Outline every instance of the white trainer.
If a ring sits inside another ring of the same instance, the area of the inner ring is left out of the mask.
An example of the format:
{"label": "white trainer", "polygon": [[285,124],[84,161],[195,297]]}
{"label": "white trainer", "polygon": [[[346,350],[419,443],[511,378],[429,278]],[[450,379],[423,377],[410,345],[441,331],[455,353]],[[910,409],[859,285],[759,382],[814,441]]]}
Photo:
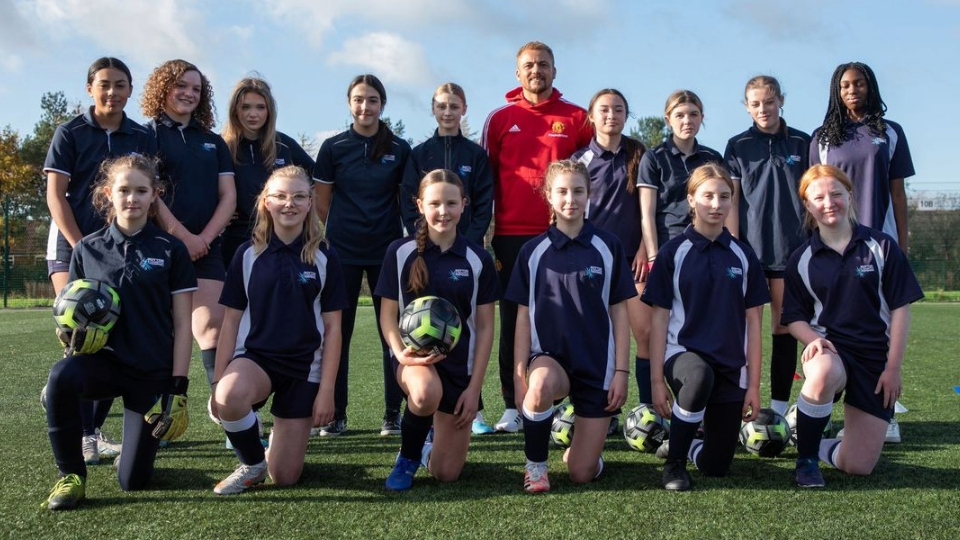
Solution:
{"label": "white trainer", "polygon": [[113,440],[98,428],[96,431],[97,443],[99,457],[105,459],[112,459],[118,457],[122,449],[122,444]]}
{"label": "white trainer", "polygon": [[88,465],[94,465],[99,464],[100,456],[98,449],[98,438],[96,434],[91,435],[86,435],[82,436],[82,451],[84,462]]}
{"label": "white trainer", "polygon": [[213,490],[216,495],[232,495],[239,494],[249,488],[264,482],[268,473],[266,460],[256,465],[248,465],[240,464],[234,472],[215,486]]}
{"label": "white trainer", "polygon": [[523,429],[523,420],[517,409],[507,408],[504,412],[499,421],[495,425],[496,431],[500,432],[515,433]]}
{"label": "white trainer", "polygon": [[[902,442],[899,424],[894,417],[888,425],[884,442],[887,443],[897,444]],[[836,437],[838,439],[843,439],[845,429],[838,430]]]}

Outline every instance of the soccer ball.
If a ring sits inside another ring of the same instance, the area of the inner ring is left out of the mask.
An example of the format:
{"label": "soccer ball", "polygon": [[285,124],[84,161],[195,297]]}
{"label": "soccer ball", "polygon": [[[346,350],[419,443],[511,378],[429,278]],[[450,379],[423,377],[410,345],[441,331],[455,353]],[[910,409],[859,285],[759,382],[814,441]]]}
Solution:
{"label": "soccer ball", "polygon": [[114,327],[120,315],[120,299],[118,293],[110,286],[100,281],[92,279],[78,279],[69,283],[63,288],[54,301],[53,310],[54,321],[59,329],[66,332],[71,332],[75,329],[95,327],[107,334]]}
{"label": "soccer ball", "polygon": [[570,447],[572,443],[575,425],[575,417],[573,404],[568,403],[562,403],[556,407],[554,412],[550,435],[553,443],[562,448],[566,448]]}
{"label": "soccer ball", "polygon": [[447,354],[457,345],[461,332],[461,320],[456,308],[448,301],[442,298],[434,296],[425,296],[416,299],[405,307],[400,317],[399,324],[400,335],[403,343],[421,355],[426,356],[433,354]]}
{"label": "soccer ball", "polygon": [[779,456],[788,444],[790,439],[790,428],[785,418],[771,409],[761,409],[756,420],[742,424],[739,439],[748,452],[761,457],[772,458]]}
{"label": "soccer ball", "polygon": [[642,404],[630,411],[624,420],[623,432],[627,445],[634,450],[651,453],[655,452],[669,436],[669,424],[653,409],[652,405]]}
{"label": "soccer ball", "polygon": [[[796,427],[797,415],[797,405],[793,404],[788,410],[785,417],[790,429],[790,445],[796,445],[797,435]],[[823,432],[823,438],[830,438],[832,434],[833,428],[831,419],[826,425]]]}

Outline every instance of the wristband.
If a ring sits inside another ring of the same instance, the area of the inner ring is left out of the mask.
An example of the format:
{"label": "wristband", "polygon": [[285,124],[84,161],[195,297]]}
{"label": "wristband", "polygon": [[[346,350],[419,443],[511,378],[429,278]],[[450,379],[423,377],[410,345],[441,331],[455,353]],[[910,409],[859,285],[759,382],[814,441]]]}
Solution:
{"label": "wristband", "polygon": [[623,369],[615,369],[615,373],[624,373],[629,375],[629,370]]}

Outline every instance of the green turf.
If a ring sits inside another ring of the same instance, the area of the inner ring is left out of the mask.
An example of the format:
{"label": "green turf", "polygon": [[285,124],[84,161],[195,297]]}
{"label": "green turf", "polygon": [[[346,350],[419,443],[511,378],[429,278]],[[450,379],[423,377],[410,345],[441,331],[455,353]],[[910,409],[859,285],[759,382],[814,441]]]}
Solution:
{"label": "green turf", "polygon": [[[667,493],[658,487],[661,465],[655,457],[627,450],[621,438],[608,440],[604,477],[588,486],[572,486],[563,470],[559,451],[551,451],[552,492],[538,497],[522,494],[522,438],[519,434],[476,437],[461,480],[452,484],[439,484],[421,470],[412,491],[397,496],[382,489],[400,441],[378,437],[382,410],[382,380],[371,307],[360,308],[353,349],[349,434],[337,440],[312,440],[301,484],[289,489],[266,487],[231,498],[215,497],[210,488],[236,466],[235,457],[223,448],[223,435],[206,418],[202,369],[198,362],[192,367],[191,426],[184,440],[159,453],[153,489],[137,493],[121,493],[109,464],[89,469],[88,500],[79,511],[55,513],[40,508],[56,478],[38,395],[58,348],[48,310],[0,311],[0,412],[4,435],[0,440],[3,485],[0,491],[0,538],[246,538],[484,538],[592,539],[597,538],[801,538],[957,538],[960,533],[960,399],[952,387],[960,385],[956,359],[960,310],[956,304],[919,304],[914,307],[903,400],[911,412],[899,416],[904,444],[888,445],[873,476],[859,479],[826,469],[827,490],[800,492],[790,481],[795,451],[789,448],[780,459],[766,460],[738,452],[729,478],[707,479],[693,471],[694,492],[679,494]],[[485,389],[489,418],[494,421],[502,411],[495,368],[491,365]],[[107,422],[106,431],[119,436],[119,404]],[[838,428],[843,419],[836,413],[833,421]]]}

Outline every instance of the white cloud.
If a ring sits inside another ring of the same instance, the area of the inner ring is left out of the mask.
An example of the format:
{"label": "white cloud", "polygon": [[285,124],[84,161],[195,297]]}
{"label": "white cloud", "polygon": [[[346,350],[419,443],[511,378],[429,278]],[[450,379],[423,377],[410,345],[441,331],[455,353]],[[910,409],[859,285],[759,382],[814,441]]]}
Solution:
{"label": "white cloud", "polygon": [[422,47],[418,44],[391,33],[377,32],[344,41],[341,49],[328,55],[328,61],[335,65],[355,66],[373,72],[385,82],[396,83],[404,86],[413,87],[431,84],[434,79],[430,66]]}

